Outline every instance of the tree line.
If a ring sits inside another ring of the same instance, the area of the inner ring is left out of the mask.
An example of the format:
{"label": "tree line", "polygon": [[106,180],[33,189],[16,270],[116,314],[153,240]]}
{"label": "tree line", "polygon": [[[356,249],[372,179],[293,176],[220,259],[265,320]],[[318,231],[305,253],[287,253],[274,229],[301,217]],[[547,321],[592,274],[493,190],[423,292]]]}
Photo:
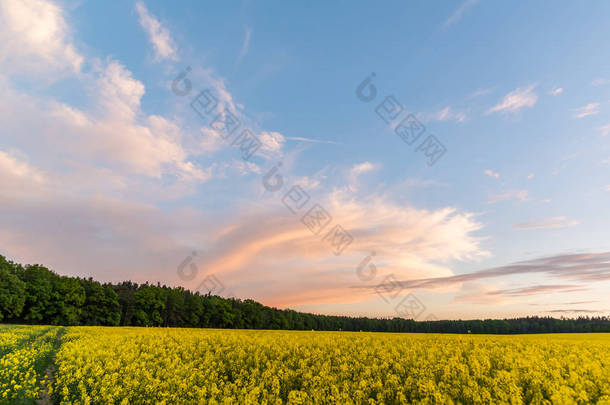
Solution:
{"label": "tree line", "polygon": [[589,332],[610,332],[610,317],[580,317],[576,319],[558,319],[550,317],[533,317],[509,319],[416,321],[402,318],[375,318],[319,315],[269,307],[249,299],[224,298],[206,293],[192,292],[181,287],[169,287],[164,285],[140,284],[128,281],[115,284],[98,282],[90,278],[83,278],[62,276],[41,265],[21,265],[8,260],[0,254],[0,322],[26,324],[122,326],[264,329],[369,331],[388,332],[459,333],[513,334],[522,333]]}

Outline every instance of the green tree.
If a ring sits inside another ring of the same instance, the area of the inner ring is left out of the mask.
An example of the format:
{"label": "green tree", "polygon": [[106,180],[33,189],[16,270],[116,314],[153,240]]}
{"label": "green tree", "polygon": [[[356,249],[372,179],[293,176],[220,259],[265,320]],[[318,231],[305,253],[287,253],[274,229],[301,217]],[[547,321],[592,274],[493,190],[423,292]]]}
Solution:
{"label": "green tree", "polygon": [[189,327],[197,327],[201,326],[202,318],[204,310],[201,296],[198,294],[194,294],[186,290],[185,307],[184,305],[185,315],[185,325]]}
{"label": "green tree", "polygon": [[118,295],[110,284],[106,284],[103,288],[104,288],[104,304],[106,311],[106,313],[103,325],[112,326],[119,326],[121,321],[121,309],[118,298]]}
{"label": "green tree", "polygon": [[79,325],[80,323],[86,298],[85,290],[78,279],[69,277],[61,277],[55,281],[53,299],[54,316],[50,323],[60,325]]}
{"label": "green tree", "polygon": [[113,288],[118,298],[118,302],[120,306],[120,326],[126,326],[135,325],[134,317],[136,309],[136,300],[135,295],[139,288],[138,284],[130,281],[126,281],[113,286]]}
{"label": "green tree", "polygon": [[164,288],[166,299],[164,306],[163,317],[163,324],[166,326],[184,326],[185,310],[185,302],[184,291],[182,287],[176,288]]}
{"label": "green tree", "polygon": [[139,326],[161,326],[163,322],[163,319],[161,315],[165,306],[165,298],[163,288],[156,286],[152,286],[145,284],[135,294],[135,315],[134,313],[135,324]]}
{"label": "green tree", "polygon": [[103,285],[91,278],[80,280],[85,292],[86,297],[81,316],[81,324],[94,325],[115,326],[120,324],[120,307],[117,295],[111,285]]}
{"label": "green tree", "polygon": [[59,277],[45,267],[38,265],[27,265],[21,275],[21,279],[25,282],[26,288],[25,299],[26,297],[23,315],[24,322],[50,324],[52,319],[53,315],[52,305],[54,298],[54,281]]}
{"label": "green tree", "polygon": [[25,304],[25,284],[18,276],[18,268],[20,267],[0,256],[0,321],[7,319],[17,319],[21,314]]}

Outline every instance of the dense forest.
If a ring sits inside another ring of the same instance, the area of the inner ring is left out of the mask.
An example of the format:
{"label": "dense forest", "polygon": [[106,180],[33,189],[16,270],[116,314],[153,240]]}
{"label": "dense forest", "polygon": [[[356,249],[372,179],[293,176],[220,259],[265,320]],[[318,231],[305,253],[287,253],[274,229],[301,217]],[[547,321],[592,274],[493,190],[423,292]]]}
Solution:
{"label": "dense forest", "polygon": [[0,254],[0,322],[26,324],[187,327],[218,328],[369,331],[393,332],[483,333],[498,334],[569,332],[610,332],[610,317],[567,319],[557,319],[549,317],[533,317],[498,320],[460,320],[418,321],[400,318],[387,319],[360,317],[331,316],[302,313],[288,309],[282,310],[265,306],[252,300],[228,299],[208,294],[193,293],[181,287],[168,287],[163,285],[139,284],[128,281],[116,284],[100,283],[91,279],[61,276],[41,265],[22,265],[9,261]]}

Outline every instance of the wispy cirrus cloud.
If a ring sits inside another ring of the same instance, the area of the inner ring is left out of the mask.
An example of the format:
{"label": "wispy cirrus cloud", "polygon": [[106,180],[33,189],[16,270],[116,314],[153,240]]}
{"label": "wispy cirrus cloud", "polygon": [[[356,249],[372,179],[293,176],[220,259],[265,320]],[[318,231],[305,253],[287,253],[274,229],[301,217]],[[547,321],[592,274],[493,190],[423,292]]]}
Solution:
{"label": "wispy cirrus cloud", "polygon": [[331,144],[335,145],[339,145],[341,143],[337,142],[324,140],[320,140],[311,138],[301,137],[290,137],[286,136],[285,139],[288,140],[304,142],[310,143]]}
{"label": "wispy cirrus cloud", "polygon": [[542,312],[555,313],[567,313],[582,314],[586,314],[605,313],[610,312],[609,310],[600,310],[580,309],[557,309],[553,310],[544,311]]}
{"label": "wispy cirrus cloud", "polygon": [[358,187],[359,178],[362,174],[376,170],[379,168],[379,165],[367,161],[362,163],[352,166],[348,174],[347,178],[348,176],[349,190],[356,191]]}
{"label": "wispy cirrus cloud", "polygon": [[448,106],[437,112],[426,117],[426,121],[449,121],[464,122],[468,119],[465,113],[453,110],[451,107]]}
{"label": "wispy cirrus cloud", "polygon": [[562,93],[564,89],[560,87],[556,87],[549,91],[549,95],[556,96]]}
{"label": "wispy cirrus cloud", "polygon": [[511,199],[515,199],[521,202],[523,202],[527,200],[529,194],[528,190],[518,189],[513,190],[509,190],[496,194],[490,196],[487,203],[495,203],[506,200]]}
{"label": "wispy cirrus cloud", "polygon": [[600,134],[603,136],[608,136],[606,135],[610,134],[610,124],[608,124],[601,127],[597,128],[598,131],[602,133]]}
{"label": "wispy cirrus cloud", "polygon": [[537,285],[535,286],[501,290],[491,291],[486,294],[493,295],[499,295],[513,297],[527,296],[544,294],[548,293],[563,292],[567,293],[572,292],[586,291],[588,289],[580,285]]}
{"label": "wispy cirrus cloud", "polygon": [[478,3],[478,0],[467,0],[462,3],[444,23],[443,26],[444,28],[448,28],[454,25],[466,15],[468,11]]}
{"label": "wispy cirrus cloud", "polygon": [[487,110],[487,114],[496,113],[494,112],[512,113],[516,112],[523,108],[527,107],[531,108],[536,104],[538,97],[534,92],[535,85],[533,84],[525,88],[518,88],[508,93],[499,103]]}
{"label": "wispy cirrus cloud", "polygon": [[603,85],[610,84],[610,79],[602,78],[598,78],[594,80],[591,83],[592,86],[598,86]]}
{"label": "wispy cirrus cloud", "polygon": [[354,165],[350,170],[350,177],[355,178],[356,178],[361,174],[375,170],[375,169],[379,166],[367,161],[360,164]]}
{"label": "wispy cirrus cloud", "polygon": [[165,59],[172,60],[178,60],[176,46],[171,37],[169,30],[161,24],[161,22],[154,16],[150,13],[142,1],[138,1],[135,6],[136,11],[139,17],[139,23],[146,32],[150,41],[153,46],[156,60],[161,60]]}
{"label": "wispy cirrus cloud", "polygon": [[553,303],[531,303],[527,305],[533,306],[552,305],[581,305],[595,303],[599,302],[600,301],[593,300],[590,300],[586,301],[573,301],[569,302]]}
{"label": "wispy cirrus cloud", "polygon": [[252,30],[250,27],[246,27],[244,38],[240,52],[237,60],[237,64],[241,63],[241,62],[244,58],[248,52],[250,44],[250,42],[252,34]]}
{"label": "wispy cirrus cloud", "polygon": [[487,95],[489,94],[496,89],[496,86],[492,87],[486,88],[482,88],[478,89],[466,97],[466,100],[469,100]]}
{"label": "wispy cirrus cloud", "polygon": [[578,119],[583,118],[588,116],[597,115],[599,112],[600,103],[594,102],[596,103],[590,103],[584,106],[577,108],[573,110],[574,112],[573,117]]}
{"label": "wispy cirrus cloud", "polygon": [[512,301],[511,299],[516,298],[561,293],[570,293],[586,291],[588,289],[580,285],[539,285],[524,287],[498,290],[479,282],[468,282],[462,286],[461,290],[462,294],[456,295],[454,299],[455,302],[490,304],[498,304]]}
{"label": "wispy cirrus cloud", "polygon": [[[469,273],[445,277],[418,279],[411,279],[399,281],[400,287],[410,289],[420,288],[427,289],[434,289],[469,282],[514,275],[537,274],[543,274],[569,280],[584,282],[595,282],[610,281],[610,252],[603,252],[599,253],[562,254],[517,262],[504,266],[496,267]],[[365,288],[373,288],[371,285]]]}
{"label": "wispy cirrus cloud", "polygon": [[564,216],[559,216],[555,217],[552,217],[536,220],[525,222],[518,223],[513,226],[518,229],[527,230],[550,229],[556,229],[570,227],[578,225],[580,222],[576,220],[571,220]]}

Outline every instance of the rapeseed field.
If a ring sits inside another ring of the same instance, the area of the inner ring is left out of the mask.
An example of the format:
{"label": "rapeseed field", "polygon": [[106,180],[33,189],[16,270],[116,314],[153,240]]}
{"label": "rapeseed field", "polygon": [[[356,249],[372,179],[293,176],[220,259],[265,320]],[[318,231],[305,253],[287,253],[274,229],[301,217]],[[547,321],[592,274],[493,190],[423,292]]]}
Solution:
{"label": "rapeseed field", "polygon": [[69,327],[61,337],[61,344],[56,350],[54,381],[47,381],[36,363],[48,357],[61,328],[37,327],[0,328],[0,394],[4,402],[34,400],[42,389],[49,391],[57,404],[315,404],[331,403],[352,404],[586,404],[610,404],[610,334],[567,334],[502,336],[492,335],[405,334],[348,332],[227,330],[155,328]]}

